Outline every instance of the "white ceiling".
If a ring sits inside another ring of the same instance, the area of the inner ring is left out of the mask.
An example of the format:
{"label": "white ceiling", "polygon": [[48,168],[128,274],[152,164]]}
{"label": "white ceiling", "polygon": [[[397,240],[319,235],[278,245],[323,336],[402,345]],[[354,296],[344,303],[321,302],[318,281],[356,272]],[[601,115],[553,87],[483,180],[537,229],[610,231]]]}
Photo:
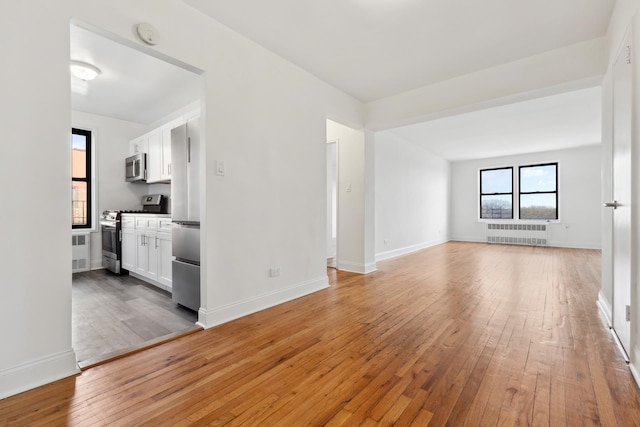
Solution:
{"label": "white ceiling", "polygon": [[202,88],[201,77],[191,72],[113,41],[82,28],[72,25],[70,30],[71,42],[71,59],[90,63],[101,69],[101,74],[93,81],[85,82],[71,75],[72,97],[72,108],[76,110],[139,123],[148,125],[200,99]]}
{"label": "white ceiling", "polygon": [[502,64],[605,35],[615,0],[542,0],[530,1],[498,0],[246,0],[182,0],[223,24],[305,69],[328,83],[365,102],[371,101],[472,72]]}
{"label": "white ceiling", "polygon": [[406,140],[415,143],[448,160],[455,161],[548,151],[597,144],[601,142],[601,89],[596,87],[473,112],[394,129],[389,131]]}
{"label": "white ceiling", "polygon": [[[506,0],[334,0],[310,0],[181,0],[349,94],[366,102],[604,35],[615,0],[540,0],[533,2]],[[396,134],[452,161],[565,148],[600,142],[600,91],[596,88],[461,115],[396,129]],[[145,124],[150,124],[200,98],[202,89],[200,76],[78,27],[71,26],[71,59],[91,62],[103,71],[95,81],[83,82],[72,76],[72,105],[74,109]]]}

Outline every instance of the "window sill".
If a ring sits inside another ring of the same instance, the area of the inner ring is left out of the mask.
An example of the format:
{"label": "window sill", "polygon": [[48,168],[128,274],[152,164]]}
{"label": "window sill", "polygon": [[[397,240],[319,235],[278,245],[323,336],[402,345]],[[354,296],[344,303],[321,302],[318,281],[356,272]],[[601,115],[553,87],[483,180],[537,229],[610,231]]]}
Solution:
{"label": "window sill", "polygon": [[495,222],[507,224],[560,224],[562,220],[536,220],[528,219],[524,220],[514,219],[504,219],[494,218],[492,219],[482,218],[477,220],[480,223],[493,223]]}
{"label": "window sill", "polygon": [[81,229],[72,229],[72,235],[81,235],[93,233],[97,231],[95,228],[83,228]]}

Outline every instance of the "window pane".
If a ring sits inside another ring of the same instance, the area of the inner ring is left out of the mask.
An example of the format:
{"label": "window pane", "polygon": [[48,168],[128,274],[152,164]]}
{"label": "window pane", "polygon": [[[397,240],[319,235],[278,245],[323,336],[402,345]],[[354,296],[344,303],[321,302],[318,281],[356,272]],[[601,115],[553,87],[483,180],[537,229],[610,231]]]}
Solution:
{"label": "window pane", "polygon": [[512,201],[512,195],[493,195],[491,196],[481,196],[481,218],[486,218],[509,219],[513,218]]}
{"label": "window pane", "polygon": [[500,193],[511,193],[513,180],[512,175],[512,168],[507,169],[485,170],[481,171],[481,190],[483,194]]}
{"label": "window pane", "polygon": [[72,178],[86,178],[86,160],[87,140],[86,135],[72,134]]}
{"label": "window pane", "polygon": [[556,193],[552,194],[526,194],[520,196],[520,219],[557,219]]}
{"label": "window pane", "polygon": [[520,192],[527,192],[556,191],[556,165],[546,165],[542,166],[521,167],[520,171]]}
{"label": "window pane", "polygon": [[87,183],[79,181],[72,181],[72,225],[87,225],[88,204],[87,201]]}

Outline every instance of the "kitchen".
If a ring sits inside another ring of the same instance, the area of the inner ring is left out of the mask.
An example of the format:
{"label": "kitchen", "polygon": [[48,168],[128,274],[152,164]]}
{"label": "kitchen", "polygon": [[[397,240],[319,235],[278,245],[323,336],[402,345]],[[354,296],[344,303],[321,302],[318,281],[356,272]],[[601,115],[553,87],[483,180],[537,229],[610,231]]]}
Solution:
{"label": "kitchen", "polygon": [[[88,244],[74,246],[73,314],[73,343],[81,367],[94,361],[194,327],[199,306],[199,208],[198,199],[200,175],[197,168],[198,117],[203,83],[201,76],[78,26],[71,25],[71,59],[74,64],[85,63],[98,69],[94,80],[71,77],[72,127],[90,132],[89,150],[90,178],[87,220],[84,226],[74,227],[72,241]],[[178,252],[185,237],[192,243],[187,249],[198,248],[181,256]]]}

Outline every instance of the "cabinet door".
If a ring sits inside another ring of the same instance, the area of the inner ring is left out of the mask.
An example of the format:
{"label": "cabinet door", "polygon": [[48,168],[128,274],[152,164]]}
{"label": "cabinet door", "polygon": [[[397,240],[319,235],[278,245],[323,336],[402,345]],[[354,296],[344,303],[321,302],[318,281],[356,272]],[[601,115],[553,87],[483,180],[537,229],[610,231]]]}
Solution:
{"label": "cabinet door", "polygon": [[136,234],[134,229],[130,228],[122,228],[122,268],[134,272],[136,271],[136,257],[137,253],[136,244]]}
{"label": "cabinet door", "polygon": [[168,286],[171,290],[172,278],[172,247],[171,234],[167,233],[157,233],[158,243],[158,276],[157,280],[162,284]]}
{"label": "cabinet door", "polygon": [[136,254],[137,254],[136,258],[137,260],[135,272],[140,275],[147,276],[148,268],[148,256],[149,252],[148,247],[148,239],[144,231],[136,231]]}
{"label": "cabinet door", "polygon": [[133,155],[141,153],[148,153],[148,135],[144,135],[130,141],[129,148],[129,155]]}
{"label": "cabinet door", "polygon": [[172,122],[162,128],[161,138],[162,156],[161,172],[162,178],[165,182],[171,180],[171,131],[173,128],[173,122]]}
{"label": "cabinet door", "polygon": [[162,175],[162,145],[160,129],[159,129],[148,134],[148,143],[147,166],[147,183],[159,182],[163,180]]}
{"label": "cabinet door", "polygon": [[153,280],[158,280],[158,263],[159,243],[157,233],[146,232],[147,240],[147,251],[148,257],[146,277]]}

